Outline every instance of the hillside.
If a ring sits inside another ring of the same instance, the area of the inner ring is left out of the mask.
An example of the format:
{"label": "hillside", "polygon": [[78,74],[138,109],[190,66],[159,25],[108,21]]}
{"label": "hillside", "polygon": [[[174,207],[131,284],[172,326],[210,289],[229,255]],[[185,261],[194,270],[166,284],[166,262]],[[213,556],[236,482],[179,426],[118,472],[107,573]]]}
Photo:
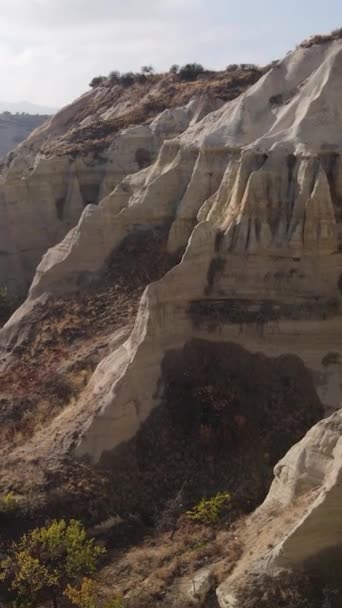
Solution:
{"label": "hillside", "polygon": [[186,81],[179,80],[176,74],[153,74],[148,76],[140,75],[132,77],[133,82],[123,83],[112,78],[103,79],[93,90],[83,95],[80,99],[63,109],[46,125],[27,142],[25,147],[39,151],[45,155],[82,154],[105,151],[112,142],[117,133],[124,128],[151,122],[157,115],[166,110],[184,106],[193,98],[201,96],[227,101],[237,96],[264,74],[265,68],[246,65],[231,71],[213,72],[205,71],[196,78]]}
{"label": "hillside", "polygon": [[13,293],[25,293],[43,253],[50,247],[60,241],[77,222],[85,206],[98,203],[127,175],[136,172],[152,163],[156,158],[164,140],[173,138],[209,112],[218,108],[227,99],[234,98],[260,77],[265,70],[250,66],[234,70],[216,73],[206,71],[197,79],[187,82],[179,81],[174,74],[145,76],[142,82],[133,82],[128,85],[117,84],[108,79],[63,109],[33,133],[3,161],[0,189],[0,210],[2,221],[0,228],[1,253],[0,260],[0,283]]}
{"label": "hillside", "polygon": [[[35,132],[7,159],[3,167],[4,206],[12,231],[2,270],[8,285],[19,287],[18,274],[28,280],[39,251],[47,250],[37,267],[26,299],[0,331],[0,492],[14,494],[17,508],[1,532],[3,539],[50,517],[78,517],[108,548],[108,560],[97,576],[104,597],[116,590],[127,608],[187,608],[198,604],[210,608],[273,608],[277,606],[322,608],[329,599],[331,608],[338,608],[342,592],[338,568],[341,546],[340,517],[341,513],[342,287],[342,36],[338,33],[304,42],[282,60],[261,71],[251,67],[204,74],[192,82],[182,83],[175,75],[153,76],[125,87],[106,78]],[[228,493],[229,505],[216,519],[191,517],[205,498],[214,500]]]}
{"label": "hillside", "polygon": [[48,120],[49,116],[47,115],[13,114],[7,111],[3,111],[0,115],[0,158],[2,158],[20,143],[24,141],[30,134],[34,130]]}

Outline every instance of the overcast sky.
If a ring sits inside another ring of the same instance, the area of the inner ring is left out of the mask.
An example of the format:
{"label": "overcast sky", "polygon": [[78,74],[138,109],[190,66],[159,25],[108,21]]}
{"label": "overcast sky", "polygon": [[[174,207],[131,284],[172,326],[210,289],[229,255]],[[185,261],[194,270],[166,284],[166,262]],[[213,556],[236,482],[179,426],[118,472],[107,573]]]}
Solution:
{"label": "overcast sky", "polygon": [[167,69],[171,64],[198,61],[211,68],[222,68],[233,62],[253,62],[262,64],[282,56],[297,43],[310,34],[329,31],[342,25],[342,0],[241,0],[0,0],[0,46],[2,71],[0,99],[15,101],[24,99],[36,103],[59,107],[72,100],[86,90],[92,77],[116,69],[121,71],[138,69],[145,64],[152,64],[159,70]]}

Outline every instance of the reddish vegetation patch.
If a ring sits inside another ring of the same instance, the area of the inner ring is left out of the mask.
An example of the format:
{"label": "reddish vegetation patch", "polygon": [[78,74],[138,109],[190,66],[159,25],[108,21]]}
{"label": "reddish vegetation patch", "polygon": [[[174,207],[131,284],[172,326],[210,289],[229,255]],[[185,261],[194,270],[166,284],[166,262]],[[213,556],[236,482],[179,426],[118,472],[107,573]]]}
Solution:
{"label": "reddish vegetation patch", "polygon": [[26,339],[14,350],[13,363],[0,373],[1,396],[0,409],[1,439],[14,443],[30,436],[37,429],[60,412],[63,407],[77,398],[97,364],[105,354],[108,342],[114,330],[120,328],[132,329],[140,298],[146,285],[162,277],[177,260],[167,254],[165,248],[166,235],[164,231],[140,231],[127,237],[123,243],[113,254],[101,276],[85,289],[67,296],[50,298],[44,306],[39,305],[34,311]]}
{"label": "reddish vegetation patch", "polygon": [[312,378],[300,359],[291,356],[271,359],[259,354],[252,354],[237,345],[193,340],[180,351],[168,352],[163,363],[164,395],[162,405],[154,411],[133,440],[107,455],[105,464],[113,469],[113,484],[116,489],[115,501],[119,509],[129,509],[149,516],[163,508],[164,503],[183,489],[182,503],[186,508],[206,495],[210,496],[219,491],[230,491],[234,497],[233,517],[242,511],[249,511],[262,501],[268,490],[273,477],[273,466],[322,416],[322,407],[313,386]]}

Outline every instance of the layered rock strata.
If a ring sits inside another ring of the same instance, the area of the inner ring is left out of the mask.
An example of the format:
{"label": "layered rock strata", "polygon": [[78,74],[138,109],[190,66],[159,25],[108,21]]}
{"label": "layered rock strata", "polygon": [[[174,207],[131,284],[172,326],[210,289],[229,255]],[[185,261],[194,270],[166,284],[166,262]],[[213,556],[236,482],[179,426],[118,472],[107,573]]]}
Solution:
{"label": "layered rock strata", "polygon": [[58,243],[76,223],[87,205],[96,204],[108,195],[127,174],[132,174],[151,164],[155,159],[163,142],[177,135],[208,112],[222,103],[218,99],[202,96],[181,107],[163,111],[148,124],[132,126],[113,134],[101,152],[89,150],[77,155],[72,154],[48,155],[43,150],[45,141],[56,138],[67,129],[70,122],[79,109],[80,101],[85,105],[90,102],[81,99],[59,113],[45,126],[38,130],[17,150],[13,153],[14,157],[4,169],[0,184],[0,240],[1,244],[0,261],[0,284],[6,286],[11,292],[24,291],[29,285],[37,265],[48,248]]}

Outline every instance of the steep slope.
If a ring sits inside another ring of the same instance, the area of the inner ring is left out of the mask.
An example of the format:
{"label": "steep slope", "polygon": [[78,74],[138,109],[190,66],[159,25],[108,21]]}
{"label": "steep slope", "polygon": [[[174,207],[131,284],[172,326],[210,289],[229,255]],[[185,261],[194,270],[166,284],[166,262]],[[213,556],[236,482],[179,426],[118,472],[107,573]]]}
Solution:
{"label": "steep slope", "polygon": [[275,576],[284,569],[291,569],[298,573],[305,571],[316,573],[320,572],[326,586],[330,584],[335,591],[336,601],[340,600],[340,580],[334,564],[340,562],[341,550],[341,531],[340,527],[341,503],[341,409],[311,429],[301,442],[295,445],[274,469],[275,478],[267,498],[260,508],[245,522],[244,531],[245,552],[237,568],[227,580],[217,590],[220,605],[226,608],[235,606],[237,601],[241,601],[252,578],[254,582],[254,594],[257,598],[259,591],[255,586],[257,574],[264,582],[264,589],[259,598],[265,593],[270,581],[266,582],[265,576],[270,573]]}
{"label": "steep slope", "polygon": [[169,139],[179,134],[210,111],[222,105],[223,101],[234,97],[259,78],[264,70],[248,68],[234,72],[204,73],[200,80],[188,83],[180,82],[172,74],[152,76],[130,85],[116,84],[108,79],[59,112],[37,130],[4,160],[0,188],[0,243],[0,283],[12,292],[25,291],[29,285],[37,265],[48,248],[60,241],[77,222],[85,206],[98,203],[127,175],[138,171],[154,161],[164,140]]}
{"label": "steep slope", "polygon": [[[166,138],[154,163],[123,180],[96,205],[87,205],[78,223],[62,242],[47,252],[39,265],[27,300],[1,331],[1,381],[5,387],[2,487],[22,488],[27,471],[41,493],[48,480],[63,479],[64,496],[82,495],[71,473],[77,462],[87,462],[96,478],[94,463],[109,476],[109,486],[116,489],[110,500],[111,514],[129,509],[151,519],[151,502],[158,510],[186,483],[186,505],[200,493],[229,489],[237,495],[237,516],[260,504],[269,489],[272,465],[326,413],[339,408],[341,400],[342,194],[342,139],[341,134],[342,40],[298,47],[239,97],[194,121],[177,138]],[[245,541],[246,551],[230,579],[217,589],[220,607],[235,605],[231,592],[245,566],[265,555],[267,566],[294,565],[316,557],[336,540],[336,480],[339,474],[338,414],[320,424],[279,464],[271,493]],[[45,405],[52,369],[72,384],[71,394],[63,392],[53,412]],[[257,553],[245,558],[274,507],[279,534],[272,539],[276,545],[271,557],[266,549],[271,537],[263,535]],[[332,509],[331,527],[304,545],[303,538],[315,532],[320,511]],[[21,376],[33,384],[34,404],[23,404],[25,383],[18,403],[13,399]],[[294,519],[281,519],[281,502]],[[36,359],[29,365],[32,347]],[[34,412],[28,426],[28,411]],[[17,366],[20,357],[25,369]]]}

